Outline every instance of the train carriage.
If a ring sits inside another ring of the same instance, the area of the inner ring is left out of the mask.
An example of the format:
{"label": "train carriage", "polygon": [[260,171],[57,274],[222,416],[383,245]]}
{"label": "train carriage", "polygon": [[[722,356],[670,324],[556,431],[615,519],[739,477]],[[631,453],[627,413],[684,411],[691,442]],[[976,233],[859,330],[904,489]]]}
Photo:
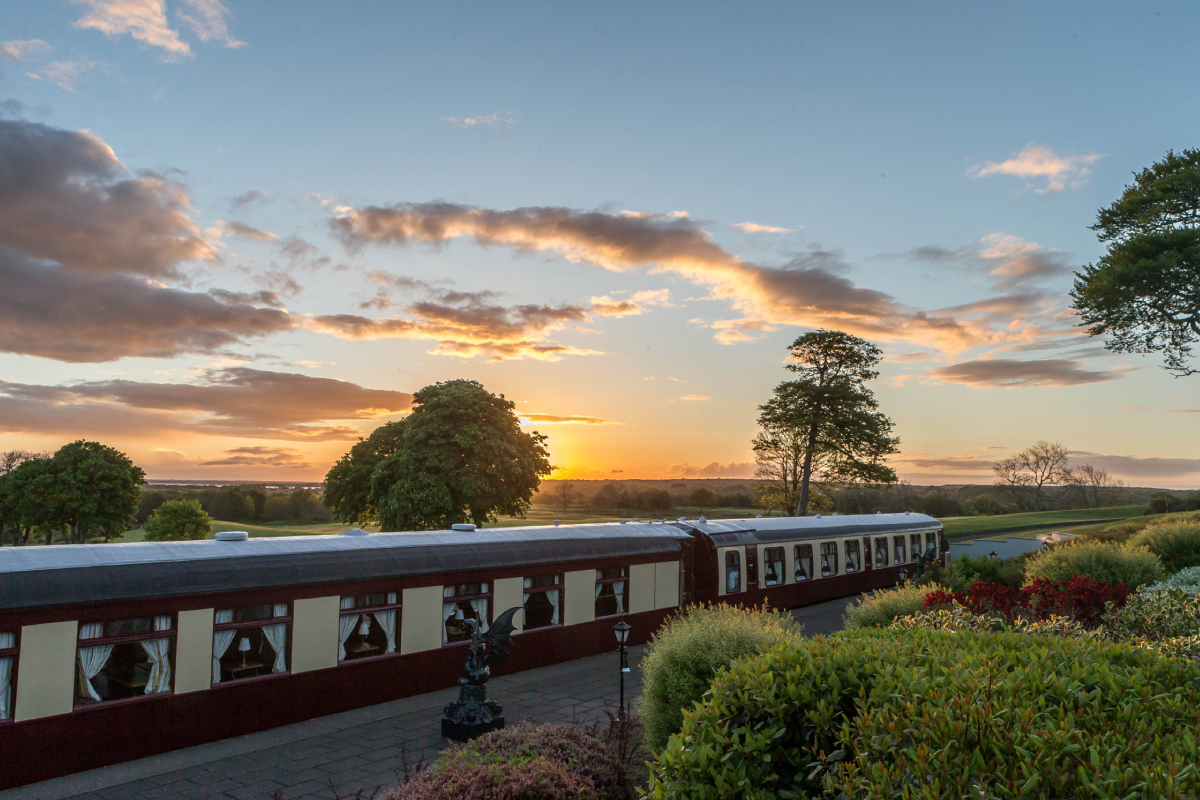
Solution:
{"label": "train carriage", "polygon": [[[612,625],[623,619],[633,627],[630,643],[645,642],[671,612],[693,601],[794,607],[896,583],[902,570],[931,544],[944,549],[937,521],[917,514],[715,521],[631,522],[565,526],[370,534],[354,529],[338,535],[249,539],[231,532],[209,541],[9,548],[0,549],[0,786],[4,788],[453,686],[465,662],[465,618],[486,626],[507,608],[520,607],[515,645],[498,675],[613,650]],[[883,560],[876,551],[881,541],[893,548]]]}

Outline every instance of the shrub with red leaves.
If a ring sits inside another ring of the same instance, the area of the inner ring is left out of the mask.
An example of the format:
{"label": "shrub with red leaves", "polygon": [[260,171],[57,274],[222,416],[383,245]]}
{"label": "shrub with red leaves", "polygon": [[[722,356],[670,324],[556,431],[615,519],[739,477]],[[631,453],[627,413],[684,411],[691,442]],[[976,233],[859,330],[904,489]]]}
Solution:
{"label": "shrub with red leaves", "polygon": [[465,760],[457,760],[421,773],[393,796],[400,800],[597,800],[597,793],[591,782],[584,777],[572,774],[566,766],[543,757],[520,763],[471,763]]}
{"label": "shrub with red leaves", "polygon": [[1057,582],[1039,578],[1019,590],[1005,585],[979,582],[972,585],[967,593],[936,591],[925,596],[925,609],[934,609],[958,603],[976,614],[997,614],[1010,621],[1016,618],[1045,620],[1052,616],[1061,616],[1085,624],[1098,624],[1110,601],[1117,607],[1123,606],[1131,592],[1127,584],[1111,586],[1084,576],[1075,576]]}

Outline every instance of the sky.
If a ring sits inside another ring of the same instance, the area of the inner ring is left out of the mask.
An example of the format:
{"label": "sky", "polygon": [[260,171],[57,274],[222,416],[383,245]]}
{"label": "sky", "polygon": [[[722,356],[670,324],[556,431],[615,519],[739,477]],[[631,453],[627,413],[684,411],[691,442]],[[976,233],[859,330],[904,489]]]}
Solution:
{"label": "sky", "polygon": [[50,450],[83,437],[123,449],[154,479],[317,480],[361,435],[408,412],[413,391],[435,382],[468,377],[514,401],[527,429],[545,433],[558,479],[750,477],[758,407],[784,379],[789,343],[813,328],[839,329],[875,342],[885,353],[874,390],[902,443],[891,466],[913,483],[991,483],[992,463],[1042,439],[1137,486],[1200,486],[1200,378],[1172,378],[1153,357],[1114,355],[1081,329],[1068,304],[1073,273],[1105,252],[1089,227],[1137,172],[1172,150],[1197,146],[1200,11],[1188,3],[655,3],[331,3],[218,0],[34,0],[5,4],[0,20],[0,449]]}

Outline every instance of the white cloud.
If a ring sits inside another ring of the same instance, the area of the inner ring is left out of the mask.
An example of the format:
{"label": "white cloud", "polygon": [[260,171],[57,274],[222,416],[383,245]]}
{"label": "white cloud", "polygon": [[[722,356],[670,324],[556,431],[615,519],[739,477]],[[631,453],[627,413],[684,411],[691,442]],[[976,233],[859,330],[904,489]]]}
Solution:
{"label": "white cloud", "polygon": [[518,115],[513,112],[495,112],[491,114],[466,117],[435,117],[463,129],[490,128],[496,129],[503,128],[510,128],[515,125]]}
{"label": "white cloud", "polygon": [[53,83],[65,91],[74,92],[76,87],[86,80],[85,73],[98,68],[106,71],[107,63],[82,59],[74,61],[55,61],[36,71],[27,71],[25,76],[38,80],[43,80]]}
{"label": "white cloud", "polygon": [[742,223],[735,223],[731,226],[749,233],[771,233],[782,234],[794,232],[796,230],[780,227],[767,225],[751,222],[744,222]]}
{"label": "white cloud", "polygon": [[177,9],[177,18],[191,30],[201,42],[215,41],[227,48],[234,48],[245,46],[245,42],[234,38],[229,34],[226,18],[231,12],[218,0],[183,0],[183,6],[189,10]]}
{"label": "white cloud", "polygon": [[73,4],[85,6],[86,12],[73,24],[79,28],[97,30],[111,38],[126,34],[144,44],[162,49],[161,58],[165,61],[177,61],[184,57],[193,55],[189,45],[180,38],[178,31],[170,27],[167,21],[164,0],[72,0]]}
{"label": "white cloud", "polygon": [[52,46],[40,39],[31,39],[27,40],[11,40],[0,43],[0,60],[29,61],[52,50]]}
{"label": "white cloud", "polygon": [[1104,154],[1094,153],[1083,155],[1060,155],[1041,145],[1029,144],[1018,154],[1002,162],[987,162],[981,165],[974,165],[968,171],[969,176],[975,178],[999,174],[1027,178],[1045,177],[1048,183],[1044,189],[1034,189],[1040,193],[1052,193],[1064,190],[1068,186],[1076,189],[1090,173],[1092,164],[1104,157]]}

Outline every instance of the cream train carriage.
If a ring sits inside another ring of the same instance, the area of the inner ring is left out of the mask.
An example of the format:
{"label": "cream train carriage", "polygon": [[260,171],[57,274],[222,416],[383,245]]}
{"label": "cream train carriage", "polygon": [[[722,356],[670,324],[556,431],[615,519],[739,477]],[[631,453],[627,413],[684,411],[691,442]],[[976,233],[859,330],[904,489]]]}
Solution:
{"label": "cream train carriage", "polygon": [[222,533],[223,541],[4,548],[0,551],[0,789],[455,685],[465,658],[465,618],[485,625],[507,608],[523,606],[514,648],[499,672],[512,672],[614,649],[611,626],[623,618],[632,626],[631,643],[644,642],[669,614],[692,600],[793,607],[895,583],[913,553],[941,540],[937,521],[918,515],[638,523],[370,534],[355,530],[332,536],[248,539]]}

